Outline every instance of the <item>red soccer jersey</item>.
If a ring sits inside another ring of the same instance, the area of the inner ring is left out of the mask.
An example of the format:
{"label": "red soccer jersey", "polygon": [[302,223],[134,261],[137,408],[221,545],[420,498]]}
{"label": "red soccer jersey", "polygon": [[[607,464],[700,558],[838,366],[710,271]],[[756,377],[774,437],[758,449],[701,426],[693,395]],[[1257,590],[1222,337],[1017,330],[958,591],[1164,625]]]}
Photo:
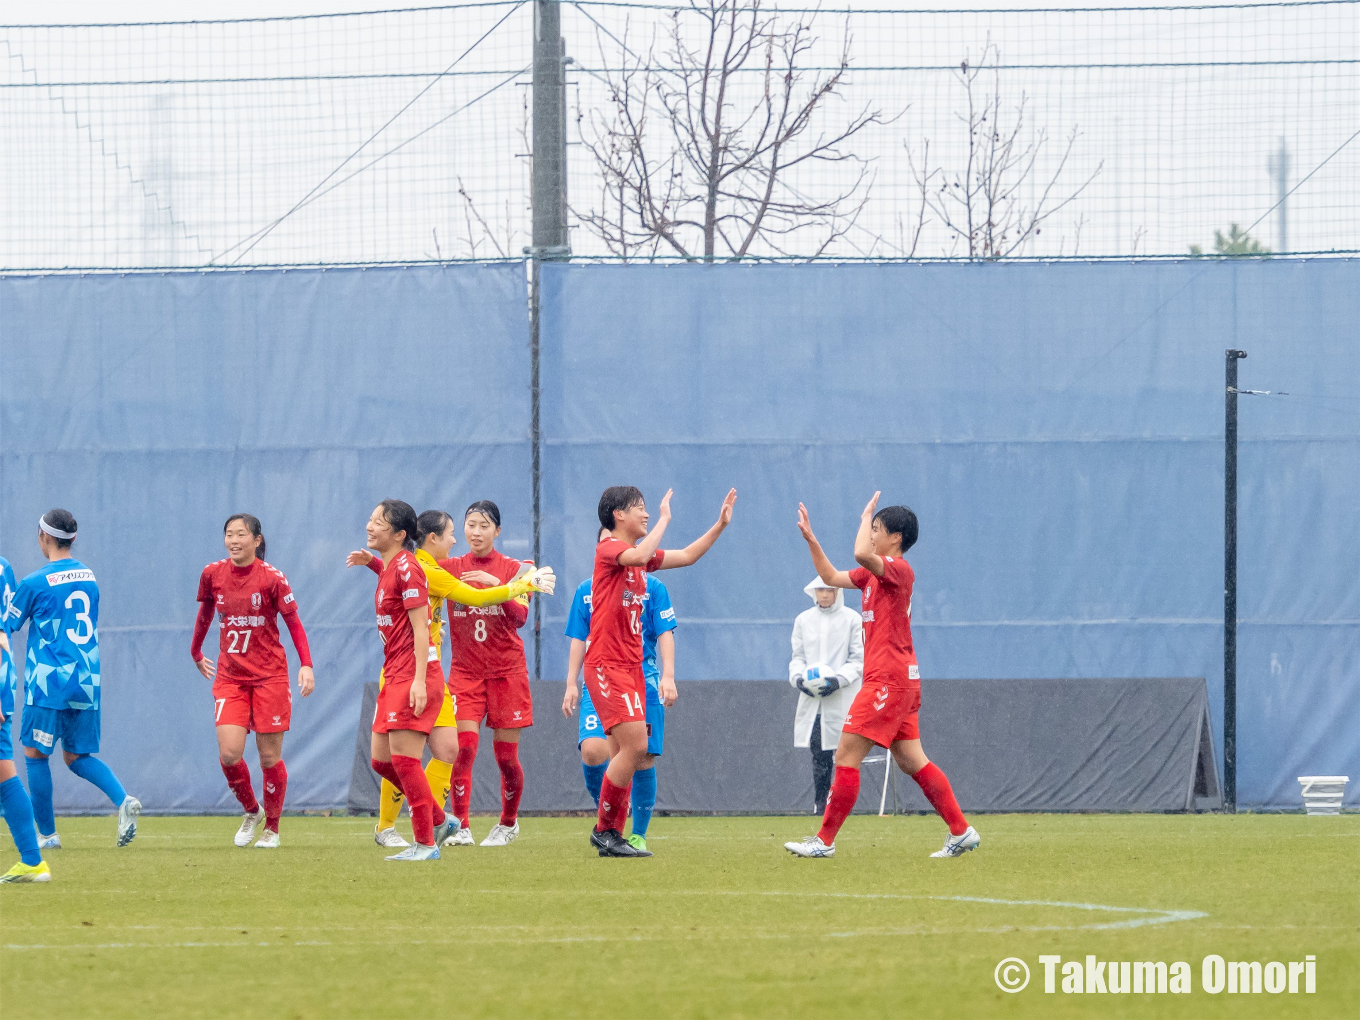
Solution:
{"label": "red soccer jersey", "polygon": [[407,610],[428,606],[428,580],[414,554],[402,549],[381,572],[375,598],[378,629],[384,644],[384,677],[388,684],[412,680],[415,675],[414,635]]}
{"label": "red soccer jersey", "polygon": [[220,655],[217,665],[217,676],[222,679],[249,685],[288,677],[288,662],[279,637],[277,618],[278,613],[296,614],[297,607],[290,585],[282,572],[260,559],[245,568],[237,567],[228,558],[207,565],[201,574],[197,599],[214,605],[220,628]]}
{"label": "red soccer jersey", "polygon": [[915,573],[904,559],[883,556],[885,570],[882,578],[877,578],[867,568],[858,568],[849,572],[850,579],[863,593],[862,616],[864,635],[864,675],[866,690],[873,679],[895,686],[906,687],[919,685],[919,672],[911,633],[910,616]]}
{"label": "red soccer jersey", "polygon": [[[448,599],[448,628],[451,650],[451,672],[481,679],[528,674],[524,645],[518,631],[527,620],[528,608],[517,600],[487,607],[471,607]],[[480,558],[470,553],[439,562],[455,578],[468,571],[486,571],[506,584],[516,576],[521,564],[494,549],[489,557]]]}
{"label": "red soccer jersey", "polygon": [[607,537],[597,545],[593,571],[590,626],[585,663],[641,665],[643,658],[642,627],[641,618],[646,598],[646,573],[658,570],[664,560],[664,551],[658,550],[644,567],[625,567],[618,563],[619,556],[631,547],[627,542]]}

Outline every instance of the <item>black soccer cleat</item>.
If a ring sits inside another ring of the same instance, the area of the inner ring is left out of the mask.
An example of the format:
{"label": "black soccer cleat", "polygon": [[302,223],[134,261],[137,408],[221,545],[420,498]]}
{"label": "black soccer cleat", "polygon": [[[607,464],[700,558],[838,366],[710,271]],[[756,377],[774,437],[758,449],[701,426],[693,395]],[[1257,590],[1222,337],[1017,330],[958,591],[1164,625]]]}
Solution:
{"label": "black soccer cleat", "polygon": [[639,849],[631,845],[618,830],[609,829],[602,832],[592,830],[590,838],[591,844],[598,849],[600,857],[649,857],[654,856],[650,851]]}

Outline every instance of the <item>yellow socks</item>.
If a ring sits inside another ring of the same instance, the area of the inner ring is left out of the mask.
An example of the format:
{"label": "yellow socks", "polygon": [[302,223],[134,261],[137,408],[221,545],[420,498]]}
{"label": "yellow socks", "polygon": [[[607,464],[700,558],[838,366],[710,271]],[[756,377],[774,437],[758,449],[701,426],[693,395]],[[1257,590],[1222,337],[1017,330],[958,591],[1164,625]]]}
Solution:
{"label": "yellow socks", "polygon": [[394,827],[404,801],[402,793],[388,779],[383,779],[381,785],[378,822],[379,831]]}

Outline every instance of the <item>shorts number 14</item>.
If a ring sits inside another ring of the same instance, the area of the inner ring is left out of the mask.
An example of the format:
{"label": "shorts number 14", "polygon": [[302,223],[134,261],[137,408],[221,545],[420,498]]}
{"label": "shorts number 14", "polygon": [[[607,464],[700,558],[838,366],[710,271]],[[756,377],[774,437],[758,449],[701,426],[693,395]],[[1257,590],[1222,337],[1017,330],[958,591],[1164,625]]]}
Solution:
{"label": "shorts number 14", "polygon": [[642,715],[644,711],[640,693],[621,692],[621,696],[623,700],[627,711],[630,717],[637,715]]}

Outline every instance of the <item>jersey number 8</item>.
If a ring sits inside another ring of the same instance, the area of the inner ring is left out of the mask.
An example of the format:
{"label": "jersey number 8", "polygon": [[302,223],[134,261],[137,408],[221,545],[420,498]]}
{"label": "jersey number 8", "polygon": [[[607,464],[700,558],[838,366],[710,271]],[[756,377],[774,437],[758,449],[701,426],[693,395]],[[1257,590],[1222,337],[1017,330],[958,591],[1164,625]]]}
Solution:
{"label": "jersey number 8", "polygon": [[474,639],[479,642],[484,642],[487,637],[487,625],[485,620],[479,619],[475,622],[474,631]]}

